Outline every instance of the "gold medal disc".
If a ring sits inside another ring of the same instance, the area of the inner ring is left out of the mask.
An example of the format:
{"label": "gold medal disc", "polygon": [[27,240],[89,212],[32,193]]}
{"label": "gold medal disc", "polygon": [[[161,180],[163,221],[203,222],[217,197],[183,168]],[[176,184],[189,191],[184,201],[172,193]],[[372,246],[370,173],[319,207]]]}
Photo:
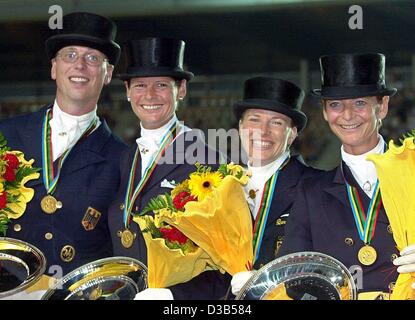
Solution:
{"label": "gold medal disc", "polygon": [[366,245],[360,249],[358,253],[358,259],[360,263],[367,266],[371,265],[376,261],[377,257],[377,253],[375,249],[372,246]]}
{"label": "gold medal disc", "polygon": [[118,235],[120,236],[122,245],[126,248],[128,249],[129,248],[133,245],[134,240],[136,236],[135,234],[128,229],[126,229],[122,231],[119,231]]}
{"label": "gold medal disc", "polygon": [[57,199],[50,195],[45,195],[47,196],[43,197],[40,204],[43,211],[48,214],[52,214],[60,207],[62,207],[61,202],[57,201]]}

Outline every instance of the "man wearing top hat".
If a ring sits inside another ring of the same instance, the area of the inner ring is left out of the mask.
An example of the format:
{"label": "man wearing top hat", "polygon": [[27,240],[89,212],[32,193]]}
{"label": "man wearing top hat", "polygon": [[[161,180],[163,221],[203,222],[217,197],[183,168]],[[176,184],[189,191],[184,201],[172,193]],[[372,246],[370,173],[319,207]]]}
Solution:
{"label": "man wearing top hat", "polygon": [[[127,72],[118,76],[125,82],[127,99],[131,104],[132,109],[138,119],[141,133],[135,144],[121,161],[122,178],[118,194],[110,210],[109,221],[115,255],[128,256],[138,259],[147,264],[147,249],[139,227],[131,218],[132,214],[140,213],[152,198],[170,191],[176,184],[188,178],[190,173],[196,171],[195,162],[207,164],[214,168],[219,165],[220,157],[216,151],[206,146],[203,138],[198,131],[187,127],[178,121],[176,111],[179,101],[185,97],[187,81],[193,79],[193,73],[183,70],[184,41],[175,39],[154,37],[129,41],[125,48],[127,63]],[[178,285],[173,288],[148,289],[138,294],[136,299],[218,299],[225,295],[227,287],[226,277],[215,271],[206,271],[188,282]],[[158,162],[157,153],[166,150]],[[133,191],[129,197],[127,193],[129,189]]]}
{"label": "man wearing top hat", "polygon": [[[253,174],[244,189],[247,201],[250,207],[253,219],[254,249],[254,269],[259,269],[265,264],[275,259],[284,238],[284,230],[286,222],[289,217],[295,194],[295,188],[302,178],[313,175],[319,171],[306,165],[301,156],[291,156],[290,147],[301,131],[306,127],[307,117],[301,110],[305,94],[303,90],[289,81],[267,77],[256,77],[249,79],[245,82],[243,100],[234,104],[234,113],[239,122],[239,130],[242,146],[248,157],[248,168]],[[237,295],[242,287],[254,272],[248,271],[235,274],[231,282],[233,295]],[[268,198],[271,206],[265,206]]]}
{"label": "man wearing top hat", "polygon": [[[297,197],[286,230],[286,238],[279,255],[302,251],[318,251],[329,255],[339,260],[348,268],[355,266],[362,268],[362,277],[358,279],[360,298],[381,298],[391,290],[398,274],[392,262],[398,255],[390,225],[381,201],[381,195],[378,191],[377,176],[373,163],[365,159],[368,154],[385,152],[386,144],[379,132],[382,121],[387,116],[389,99],[398,91],[385,85],[385,55],[376,53],[366,54],[343,54],[322,56],[320,59],[322,88],[312,92],[321,99],[323,107],[323,115],[331,130],[341,142],[341,163],[334,169],[311,178],[305,179],[299,184]],[[369,222],[364,220],[369,216],[373,217]],[[365,232],[367,228],[374,232]]]}
{"label": "man wearing top hat", "polygon": [[6,138],[11,148],[23,151],[28,159],[35,159],[34,166],[42,169],[40,178],[30,182],[27,186],[34,188],[34,198],[29,204],[24,214],[9,225],[6,236],[23,240],[36,246],[45,254],[48,265],[45,274],[63,275],[86,263],[112,255],[111,239],[107,223],[107,210],[116,193],[120,182],[119,163],[120,154],[127,147],[112,134],[105,121],[97,117],[97,104],[102,88],[111,81],[113,70],[119,59],[120,47],[114,40],[116,35],[116,26],[112,21],[104,17],[90,13],[76,12],[63,16],[63,28],[46,41],[46,53],[51,62],[51,77],[56,83],[56,98],[52,103],[36,112],[3,121],[0,125],[0,130]]}

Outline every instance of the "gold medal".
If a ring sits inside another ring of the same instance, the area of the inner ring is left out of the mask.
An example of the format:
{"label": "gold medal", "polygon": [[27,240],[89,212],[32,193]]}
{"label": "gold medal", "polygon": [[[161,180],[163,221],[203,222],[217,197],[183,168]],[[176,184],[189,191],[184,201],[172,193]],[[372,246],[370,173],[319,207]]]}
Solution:
{"label": "gold medal", "polygon": [[48,214],[52,214],[56,212],[56,210],[62,208],[62,202],[58,201],[57,199],[50,195],[45,195],[47,196],[43,197],[40,204],[43,211]]}
{"label": "gold medal", "polygon": [[370,245],[366,245],[360,249],[358,253],[358,259],[360,263],[366,266],[372,265],[376,260],[377,258],[377,253],[375,249],[371,246]]}
{"label": "gold medal", "polygon": [[124,247],[128,249],[128,248],[132,247],[135,237],[136,239],[136,234],[129,230],[130,229],[126,229],[122,231],[118,231],[118,235],[121,239],[121,242]]}

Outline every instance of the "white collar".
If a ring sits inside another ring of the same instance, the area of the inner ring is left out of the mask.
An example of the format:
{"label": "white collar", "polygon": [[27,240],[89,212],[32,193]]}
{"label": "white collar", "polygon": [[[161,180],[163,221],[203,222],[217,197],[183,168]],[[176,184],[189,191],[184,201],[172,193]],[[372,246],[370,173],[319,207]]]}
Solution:
{"label": "white collar", "polygon": [[142,126],[141,121],[140,123],[141,133],[141,137],[137,139],[137,144],[139,142],[138,141],[147,140],[151,140],[155,142],[158,146],[167,131],[173,124],[174,123],[178,121],[176,114],[175,113],[171,120],[167,123],[161,127],[156,129],[147,129]]}
{"label": "white collar", "polygon": [[55,98],[53,109],[53,116],[52,120],[56,121],[66,129],[71,129],[69,128],[75,127],[79,125],[80,129],[83,130],[87,128],[93,119],[97,117],[97,106],[95,106],[94,110],[86,114],[80,115],[82,116],[77,116],[71,115],[61,110]]}
{"label": "white collar", "polygon": [[248,162],[248,169],[252,172],[252,176],[250,180],[252,180],[255,184],[257,183],[262,184],[266,182],[280,167],[286,159],[286,158],[291,155],[289,151],[285,151],[285,152],[272,162],[266,165],[262,166],[255,167],[250,165],[250,162]]}
{"label": "white collar", "polygon": [[[255,167],[251,166],[248,161],[248,169],[251,171],[252,175],[248,182],[244,187],[245,195],[252,214],[255,219],[258,212],[263,189],[265,184],[272,176],[281,166],[284,162],[290,155],[290,151],[286,151],[272,162],[268,164],[263,166]],[[255,199],[250,198],[250,194],[252,191],[256,193]]]}
{"label": "white collar", "polygon": [[372,154],[382,154],[384,151],[385,142],[382,136],[378,135],[379,140],[377,145],[371,150],[361,155],[354,155],[347,153],[344,149],[342,145],[341,150],[341,155],[342,159],[350,169],[355,179],[368,196],[371,197],[374,185],[376,184],[377,179],[377,175],[375,165],[370,161],[366,160],[367,155]]}
{"label": "white collar", "polygon": [[383,138],[380,134],[378,134],[378,138],[379,140],[377,144],[374,148],[367,152],[363,154],[359,155],[353,155],[346,152],[343,145],[341,147],[341,155],[344,162],[349,166],[361,165],[367,163],[373,163],[371,162],[366,160],[367,155],[372,154],[379,154],[383,153],[385,142]]}

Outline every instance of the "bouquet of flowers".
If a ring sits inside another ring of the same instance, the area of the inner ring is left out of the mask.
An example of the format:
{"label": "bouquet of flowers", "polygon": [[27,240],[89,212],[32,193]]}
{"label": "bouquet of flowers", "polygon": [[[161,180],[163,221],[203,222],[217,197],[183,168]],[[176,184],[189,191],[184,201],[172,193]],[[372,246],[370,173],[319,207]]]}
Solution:
{"label": "bouquet of flowers", "polygon": [[[410,136],[403,140],[401,146],[396,146],[391,140],[389,143],[389,149],[383,154],[373,154],[368,156],[368,160],[374,162],[378,175],[383,204],[393,232],[393,236],[399,252],[405,247],[415,243],[415,150],[414,137]],[[409,274],[400,274],[393,290],[391,297],[394,300],[400,300],[415,299],[415,291],[410,287],[415,279],[415,273]]]}
{"label": "bouquet of flowers", "polygon": [[34,190],[24,186],[28,181],[39,178],[38,168],[33,168],[32,165],[35,160],[26,161],[22,152],[18,151],[11,151],[9,147],[7,147],[7,142],[3,135],[0,132],[0,235],[6,236],[7,226],[11,219],[16,219],[23,215],[26,209],[26,204],[31,201],[34,195]]}
{"label": "bouquet of flowers", "polygon": [[[134,219],[141,227],[148,251],[149,288],[156,282],[156,287],[166,287],[171,285],[188,281],[202,272],[208,270],[219,269],[222,273],[226,271],[231,274],[251,268],[253,258],[252,239],[252,225],[250,212],[244,196],[242,185],[247,183],[249,177],[242,167],[231,164],[222,164],[216,172],[209,167],[196,164],[196,172],[191,173],[189,178],[178,184],[171,192],[152,199],[144,210]],[[145,215],[154,211],[154,216]]]}

